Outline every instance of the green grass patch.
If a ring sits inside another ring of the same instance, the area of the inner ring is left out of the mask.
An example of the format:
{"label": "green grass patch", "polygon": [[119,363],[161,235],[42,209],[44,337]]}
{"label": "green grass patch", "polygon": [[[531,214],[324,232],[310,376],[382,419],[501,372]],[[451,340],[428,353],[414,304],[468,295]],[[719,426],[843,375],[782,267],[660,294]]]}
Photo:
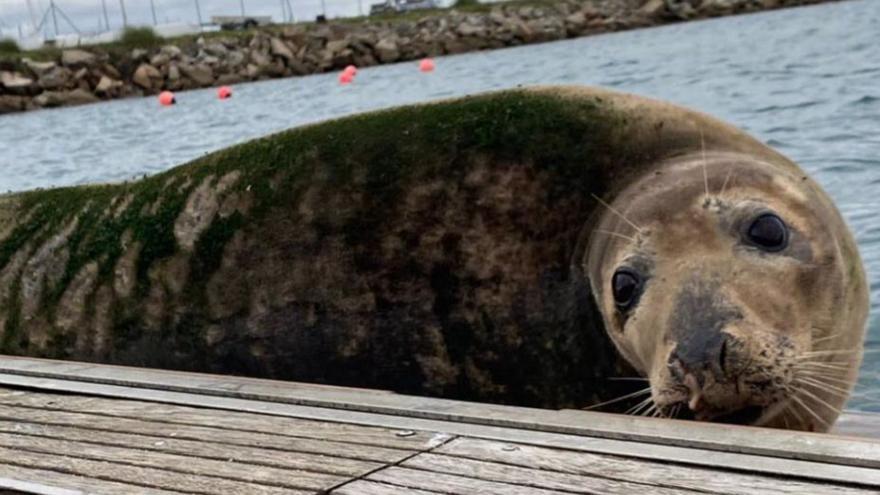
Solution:
{"label": "green grass patch", "polygon": [[15,54],[19,54],[21,51],[21,49],[17,43],[17,42],[11,39],[0,39],[0,54],[6,55]]}
{"label": "green grass patch", "polygon": [[132,49],[136,48],[147,49],[157,47],[165,42],[164,38],[156,34],[152,28],[148,27],[126,27],[117,43],[125,48]]}

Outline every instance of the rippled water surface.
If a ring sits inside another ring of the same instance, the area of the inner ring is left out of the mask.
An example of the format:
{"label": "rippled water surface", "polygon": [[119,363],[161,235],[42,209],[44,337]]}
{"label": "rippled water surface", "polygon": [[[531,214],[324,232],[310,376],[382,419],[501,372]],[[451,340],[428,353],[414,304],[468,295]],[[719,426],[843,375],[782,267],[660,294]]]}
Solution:
{"label": "rippled water surface", "polygon": [[[880,349],[880,182],[880,0],[861,0],[677,25],[497,51],[442,58],[434,75],[422,75],[409,63],[361,70],[354,85],[340,88],[331,74],[237,86],[234,99],[220,103],[209,90],[182,93],[175,108],[160,108],[152,98],[126,100],[88,106],[0,117],[0,191],[126,179],[163,170],[218,148],[289,127],[364,110],[523,84],[571,83],[599,85],[657,97],[700,109],[744,128],[800,163],[829,191],[857,234],[871,281],[872,311],[868,349]],[[857,394],[849,406],[880,412],[880,355],[867,354]]]}

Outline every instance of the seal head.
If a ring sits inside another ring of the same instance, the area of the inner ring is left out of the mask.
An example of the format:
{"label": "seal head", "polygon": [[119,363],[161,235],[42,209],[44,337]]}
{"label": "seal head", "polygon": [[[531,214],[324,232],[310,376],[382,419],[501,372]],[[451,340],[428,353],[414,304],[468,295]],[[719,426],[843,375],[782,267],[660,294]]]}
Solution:
{"label": "seal head", "polygon": [[663,161],[624,188],[605,208],[593,232],[583,263],[611,339],[626,359],[650,380],[650,397],[642,406],[665,416],[816,431],[826,431],[835,420],[853,384],[861,357],[861,347],[867,304],[867,287],[853,238],[826,194],[797,168],[744,153],[699,150]]}

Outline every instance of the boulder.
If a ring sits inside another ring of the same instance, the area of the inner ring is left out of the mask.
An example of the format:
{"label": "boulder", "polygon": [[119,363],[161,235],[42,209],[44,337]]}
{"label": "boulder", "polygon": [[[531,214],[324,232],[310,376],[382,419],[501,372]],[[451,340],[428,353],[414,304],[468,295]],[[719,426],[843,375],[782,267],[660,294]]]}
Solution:
{"label": "boulder", "polygon": [[218,85],[231,85],[239,83],[245,80],[239,75],[234,73],[232,74],[224,74],[218,77],[216,83]]}
{"label": "boulder", "polygon": [[92,53],[78,49],[71,49],[67,50],[62,50],[61,62],[65,67],[78,68],[93,65],[96,60],[96,56]]}
{"label": "boulder", "polygon": [[36,106],[42,108],[51,108],[61,106],[64,101],[62,93],[55,91],[45,91],[36,97],[35,97],[33,101]]}
{"label": "boulder", "polygon": [[639,8],[638,12],[643,15],[650,18],[656,18],[666,14],[667,13],[667,9],[665,0],[648,0],[643,6]]}
{"label": "boulder", "polygon": [[292,51],[281,39],[273,37],[270,41],[270,51],[273,56],[283,58],[287,63],[295,59],[295,55]]}
{"label": "boulder", "polygon": [[148,64],[141,64],[136,70],[132,78],[133,83],[148,91],[158,87],[161,84],[162,76],[158,69]]}
{"label": "boulder", "polygon": [[22,111],[26,109],[27,98],[21,96],[9,95],[0,95],[0,114]]}
{"label": "boulder", "polygon": [[386,63],[397,61],[400,57],[399,47],[395,41],[389,38],[382,38],[375,46],[376,55],[381,62]]}
{"label": "boulder", "polygon": [[161,52],[151,57],[150,61],[150,65],[157,67],[161,67],[167,65],[171,59],[169,55]]}
{"label": "boulder", "polygon": [[26,77],[19,73],[3,71],[0,74],[0,87],[5,88],[7,93],[20,94],[27,92],[33,85],[34,81],[30,78]]}
{"label": "boulder", "polygon": [[44,62],[39,62],[31,60],[27,58],[23,58],[22,63],[35,75],[39,77],[55,68],[57,66],[56,62],[52,61]]}
{"label": "boulder", "polygon": [[182,52],[180,48],[174,45],[167,45],[160,48],[160,53],[168,56],[172,60],[178,59],[182,56]]}
{"label": "boulder", "polygon": [[329,41],[326,46],[326,51],[330,53],[332,57],[333,56],[341,52],[349,47],[350,42],[346,39],[339,40]]}
{"label": "boulder", "polygon": [[104,64],[102,68],[103,73],[111,78],[116,79],[122,79],[121,73],[112,65],[108,64]]}
{"label": "boulder", "polygon": [[131,51],[130,57],[133,62],[142,62],[147,60],[149,52],[146,50],[137,48]]}
{"label": "boulder", "polygon": [[41,76],[38,82],[39,86],[48,91],[62,89],[70,85],[73,75],[71,71],[65,67],[59,67],[57,66]]}
{"label": "boulder", "polygon": [[229,52],[225,45],[221,43],[214,42],[206,44],[203,49],[207,54],[217,57],[222,58],[226,56]]}
{"label": "boulder", "polygon": [[89,91],[79,88],[70,92],[62,94],[62,105],[79,105],[97,102],[99,99]]}
{"label": "boulder", "polygon": [[209,65],[198,63],[200,64],[181,64],[179,68],[182,75],[194,82],[200,86],[208,86],[214,84],[214,75],[213,70]]}
{"label": "boulder", "polygon": [[102,76],[95,88],[95,93],[99,95],[107,96],[111,96],[115,93],[116,89],[122,86],[122,82],[117,80],[112,79],[106,76]]}

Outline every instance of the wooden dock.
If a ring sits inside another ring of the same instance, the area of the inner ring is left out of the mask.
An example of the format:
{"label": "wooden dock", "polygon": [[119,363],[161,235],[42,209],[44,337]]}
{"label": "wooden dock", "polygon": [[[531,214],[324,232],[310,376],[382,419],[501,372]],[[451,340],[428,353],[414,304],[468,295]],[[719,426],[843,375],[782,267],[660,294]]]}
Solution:
{"label": "wooden dock", "polygon": [[[64,362],[2,357],[0,361],[0,493],[89,494],[290,494],[327,493],[340,495],[515,494],[876,494],[880,489],[880,441],[869,438],[813,434],[566,410],[550,411],[404,396],[382,391],[360,390],[253,379]],[[878,424],[869,416],[852,415],[841,421],[847,431],[866,431]]]}

